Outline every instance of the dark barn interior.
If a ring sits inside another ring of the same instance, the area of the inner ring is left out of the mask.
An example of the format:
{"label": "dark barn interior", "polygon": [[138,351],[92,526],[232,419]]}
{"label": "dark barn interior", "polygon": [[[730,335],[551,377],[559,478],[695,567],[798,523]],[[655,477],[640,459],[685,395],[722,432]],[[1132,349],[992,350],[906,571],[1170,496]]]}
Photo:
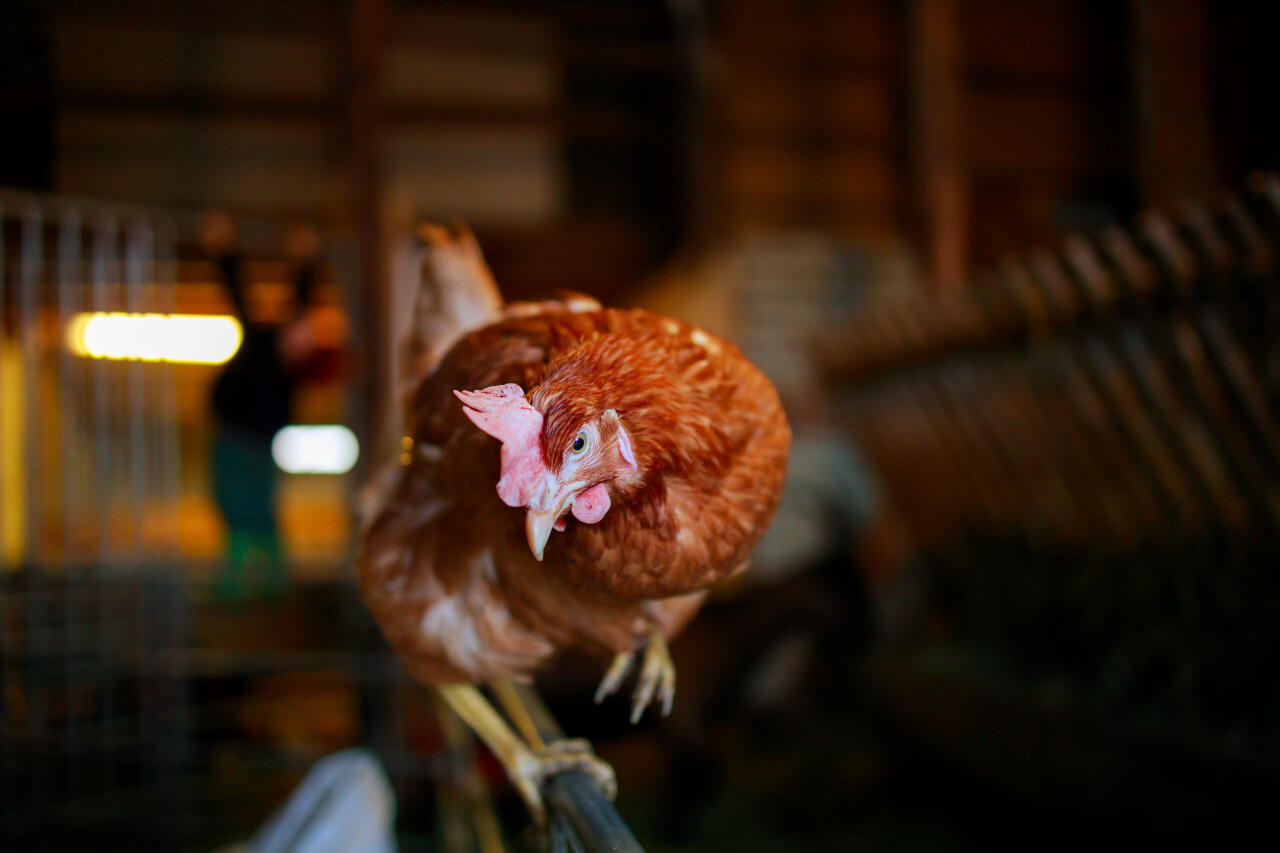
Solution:
{"label": "dark barn interior", "polygon": [[[537,690],[566,734],[587,738],[618,773],[617,818],[647,851],[1075,849],[1107,838],[1145,849],[1241,847],[1265,836],[1280,780],[1280,310],[1280,63],[1271,42],[1280,12],[1263,4],[1170,0],[615,0],[5,0],[0,14],[0,620],[0,847],[6,850],[608,850],[583,827],[539,834],[497,763],[407,674],[362,602],[353,563],[369,478],[403,452],[401,351],[419,282],[422,222],[468,224],[506,300],[547,298],[559,288],[675,316],[730,339],[775,383],[794,431],[789,476],[779,512],[744,573],[721,583],[671,649],[681,680],[672,716],[628,722],[625,697],[591,702],[605,662],[570,652],[537,676]],[[299,832],[331,833],[327,847],[286,840],[287,810],[326,766],[336,776]],[[258,465],[226,426],[263,422],[275,461]],[[241,390],[279,366],[260,353],[306,349],[265,399]]]}

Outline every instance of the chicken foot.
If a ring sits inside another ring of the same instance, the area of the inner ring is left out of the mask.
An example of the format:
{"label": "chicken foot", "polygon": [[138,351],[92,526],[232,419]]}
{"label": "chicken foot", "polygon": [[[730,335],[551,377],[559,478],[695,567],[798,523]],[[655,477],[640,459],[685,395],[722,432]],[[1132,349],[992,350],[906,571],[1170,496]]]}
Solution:
{"label": "chicken foot", "polygon": [[551,776],[571,770],[581,770],[592,778],[611,801],[616,795],[616,779],[613,769],[595,755],[588,741],[581,739],[557,740],[538,749],[532,748],[517,735],[474,685],[467,684],[437,686],[439,694],[446,704],[482,739],[502,765],[528,807],[535,824],[545,825],[546,815],[540,792],[542,784]]}
{"label": "chicken foot", "polygon": [[[631,722],[636,725],[656,694],[662,703],[662,713],[664,717],[669,716],[673,705],[676,685],[676,671],[662,632],[657,626],[651,626],[644,653],[644,661],[633,696]],[[616,692],[634,664],[635,651],[619,652],[610,665],[595,694],[595,701],[598,705],[608,696]]]}

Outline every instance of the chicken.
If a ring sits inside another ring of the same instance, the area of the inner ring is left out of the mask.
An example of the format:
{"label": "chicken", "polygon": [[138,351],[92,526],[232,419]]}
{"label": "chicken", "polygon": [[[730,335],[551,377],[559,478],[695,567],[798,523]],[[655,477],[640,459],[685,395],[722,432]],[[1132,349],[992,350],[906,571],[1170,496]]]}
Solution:
{"label": "chicken", "polygon": [[[501,305],[487,298],[451,301],[470,306],[453,330],[437,315],[410,336],[450,335],[455,342],[436,364],[426,357],[431,342],[411,340],[404,350],[422,377],[407,399],[405,455],[374,493],[357,560],[362,594],[387,638],[416,680],[438,687],[446,702],[480,734],[506,768],[537,820],[542,816],[538,785],[548,774],[578,765],[612,790],[612,773],[582,741],[530,746],[516,737],[473,685],[527,679],[559,650],[577,645],[613,657],[595,701],[617,690],[641,651],[644,657],[631,709],[634,722],[656,697],[667,714],[675,695],[675,671],[665,644],[693,617],[711,585],[740,569],[775,514],[786,473],[791,432],[774,388],[734,345],[694,326],[640,310],[607,310],[586,296],[568,295],[557,301]],[[438,291],[463,286],[469,277],[482,294],[493,284],[472,235],[435,228],[421,232],[428,245],[419,304],[450,304]]]}

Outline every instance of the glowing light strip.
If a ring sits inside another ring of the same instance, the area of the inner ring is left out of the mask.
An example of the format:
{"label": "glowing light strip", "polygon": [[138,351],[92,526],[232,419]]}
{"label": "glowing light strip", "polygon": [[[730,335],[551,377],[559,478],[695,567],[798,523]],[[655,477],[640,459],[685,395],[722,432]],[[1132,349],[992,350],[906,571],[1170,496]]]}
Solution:
{"label": "glowing light strip", "polygon": [[346,427],[339,425],[291,425],[283,428],[277,432],[272,441],[272,456],[278,468],[287,473],[296,474],[344,474],[353,468],[359,456],[359,446],[355,435]]}
{"label": "glowing light strip", "polygon": [[240,347],[243,336],[240,324],[234,317],[222,316],[109,313],[94,312],[75,315],[68,324],[66,331],[67,346],[77,355],[102,359],[201,364],[221,364],[230,359]]}

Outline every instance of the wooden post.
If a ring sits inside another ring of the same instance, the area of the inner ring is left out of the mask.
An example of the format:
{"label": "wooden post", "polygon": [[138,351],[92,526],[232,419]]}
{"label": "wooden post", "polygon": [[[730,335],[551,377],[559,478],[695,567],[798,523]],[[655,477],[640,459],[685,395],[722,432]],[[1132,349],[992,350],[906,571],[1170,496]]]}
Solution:
{"label": "wooden post", "polygon": [[711,112],[717,81],[714,55],[709,41],[707,14],[704,4],[695,1],[672,4],[677,41],[683,57],[682,115],[682,160],[684,233],[683,240],[687,245],[701,251],[723,234],[723,178],[717,178]]}
{"label": "wooden post", "polygon": [[908,98],[910,113],[911,162],[918,216],[927,258],[927,269],[932,285],[941,291],[962,285],[966,271],[969,200],[962,135],[963,85],[960,63],[961,40],[959,0],[909,0],[906,9],[906,50]]}
{"label": "wooden post", "polygon": [[4,104],[4,124],[15,131],[0,136],[0,186],[19,187],[35,190],[49,190],[52,186],[56,150],[56,114],[54,103],[56,81],[54,41],[52,23],[55,13],[51,5],[34,0],[6,0],[0,34],[0,99]]}
{"label": "wooden post", "polygon": [[387,49],[388,22],[391,10],[389,0],[350,0],[345,70],[346,116],[346,137],[348,161],[350,210],[358,242],[364,346],[367,358],[367,394],[364,409],[362,463],[373,468],[385,457],[387,420],[391,398],[392,358],[388,343],[389,315],[389,286],[386,261],[387,245],[384,223],[383,145],[385,132],[383,102],[383,64]]}
{"label": "wooden post", "polygon": [[1132,71],[1135,107],[1134,144],[1141,202],[1144,207],[1165,206],[1212,192],[1216,182],[1212,146],[1207,71],[1206,30],[1207,20],[1201,0],[1132,0]]}

